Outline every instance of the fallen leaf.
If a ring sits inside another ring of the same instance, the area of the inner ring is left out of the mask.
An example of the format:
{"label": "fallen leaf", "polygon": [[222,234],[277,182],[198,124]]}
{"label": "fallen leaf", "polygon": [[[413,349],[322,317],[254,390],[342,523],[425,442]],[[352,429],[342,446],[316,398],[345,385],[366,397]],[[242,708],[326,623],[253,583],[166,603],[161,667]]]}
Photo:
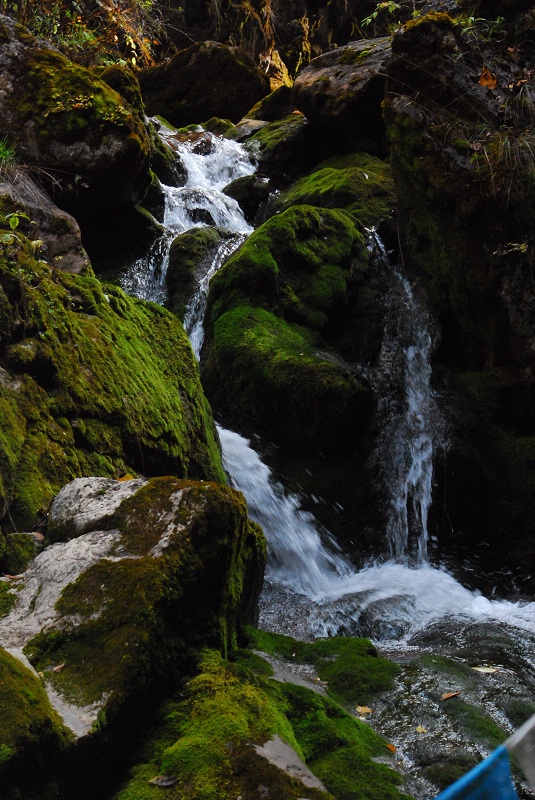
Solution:
{"label": "fallen leaf", "polygon": [[472,667],[473,670],[484,673],[493,673],[499,671],[498,668],[487,666],[480,666],[476,667]]}
{"label": "fallen leaf", "polygon": [[62,664],[55,666],[52,671],[56,673],[57,673],[61,672],[64,668],[65,667],[65,663],[62,663]]}
{"label": "fallen leaf", "polygon": [[422,733],[427,732],[429,731],[422,726],[423,725],[419,725],[416,727],[416,731]]}
{"label": "fallen leaf", "polygon": [[129,473],[126,474],[118,479],[120,481],[126,481],[133,480],[134,478],[134,476]]}
{"label": "fallen leaf", "polygon": [[161,787],[168,787],[173,785],[177,782],[177,778],[173,776],[169,775],[159,775],[148,782]]}
{"label": "fallen leaf", "polygon": [[396,747],[392,744],[387,744],[386,747],[393,753],[397,752],[396,751]]}
{"label": "fallen leaf", "polygon": [[496,76],[492,73],[489,70],[486,66],[484,66],[482,72],[479,82],[479,85],[492,89],[496,88],[497,81]]}
{"label": "fallen leaf", "polygon": [[5,573],[4,572],[4,577],[5,577],[11,580],[18,580],[23,576],[19,575],[16,576]]}
{"label": "fallen leaf", "polygon": [[44,541],[44,537],[45,538],[43,534],[36,532],[32,532],[31,535],[33,537],[38,541]]}
{"label": "fallen leaf", "polygon": [[374,710],[373,709],[366,706],[358,706],[357,705],[356,710],[359,714],[366,714],[370,713]]}
{"label": "fallen leaf", "polygon": [[459,691],[455,691],[457,692],[453,692],[445,693],[443,694],[441,699],[444,700],[448,699],[452,697],[460,695],[462,693]]}

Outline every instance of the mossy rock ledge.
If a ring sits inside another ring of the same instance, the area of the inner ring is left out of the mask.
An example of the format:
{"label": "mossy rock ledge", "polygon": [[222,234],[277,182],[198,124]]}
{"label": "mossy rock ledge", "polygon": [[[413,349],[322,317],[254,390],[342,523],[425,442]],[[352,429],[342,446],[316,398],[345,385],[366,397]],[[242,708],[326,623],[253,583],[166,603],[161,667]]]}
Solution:
{"label": "mossy rock ledge", "polygon": [[[294,207],[264,223],[216,275],[211,281],[205,327],[206,339],[202,357],[203,384],[210,398],[229,413],[255,420],[275,438],[304,451],[346,452],[358,443],[373,411],[372,397],[355,368],[329,346],[350,314],[352,300],[362,287],[368,271],[368,254],[354,218],[343,210],[327,210],[304,205]],[[351,356],[356,361],[356,349],[361,348],[360,356],[376,345],[366,341],[367,331],[354,346]]]}
{"label": "mossy rock ledge", "polygon": [[[143,109],[130,103],[91,71],[74,63],[42,41],[36,39],[25,29],[3,15],[0,19],[0,52],[2,64],[0,113],[3,121],[3,130],[17,146],[21,162],[59,175],[59,187],[63,203],[68,203],[70,210],[130,208],[140,201],[150,182],[149,166],[151,143],[143,117]],[[129,99],[135,102],[135,94],[129,93]]]}
{"label": "mossy rock ledge", "polygon": [[[235,489],[209,482],[193,482],[166,477],[122,482],[100,478],[78,479],[65,486],[51,506],[49,544],[10,588],[16,599],[11,611],[0,620],[1,641],[15,656],[23,651],[41,676],[42,684],[66,725],[78,737],[107,730],[118,736],[125,725],[136,725],[136,713],[150,697],[172,686],[194,668],[197,650],[211,645],[225,655],[236,645],[241,625],[252,620],[262,580],[265,554],[264,538],[259,527],[248,521],[244,499]],[[63,728],[49,708],[48,714],[59,732]]]}
{"label": "mossy rock ledge", "polygon": [[[98,475],[116,478],[127,472],[140,472],[146,476],[170,474],[183,478],[225,481],[213,419],[199,381],[197,365],[182,326],[171,313],[156,305],[129,298],[116,286],[104,286],[91,275],[62,274],[34,255],[28,221],[21,220],[9,252],[0,253],[0,405],[3,422],[0,438],[0,511],[3,518],[8,507],[17,530],[33,530],[39,515],[62,486],[76,477]],[[0,213],[0,231],[11,231]]]}

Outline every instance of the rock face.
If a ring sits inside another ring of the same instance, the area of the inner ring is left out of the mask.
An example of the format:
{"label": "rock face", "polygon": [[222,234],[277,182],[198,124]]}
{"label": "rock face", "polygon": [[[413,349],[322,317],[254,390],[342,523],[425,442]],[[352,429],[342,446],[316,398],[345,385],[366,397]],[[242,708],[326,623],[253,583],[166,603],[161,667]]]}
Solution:
{"label": "rock face", "polygon": [[147,111],[150,115],[162,115],[174,125],[180,127],[215,117],[227,118],[236,123],[258,101],[270,91],[269,81],[255,65],[251,58],[237,48],[209,41],[193,45],[180,52],[166,63],[141,71],[139,77],[143,97]]}
{"label": "rock face", "polygon": [[[111,727],[115,731],[135,720],[134,705],[147,698],[157,685],[170,685],[190,667],[192,654],[200,647],[210,645],[225,653],[235,642],[242,624],[252,620],[263,573],[264,543],[260,529],[248,521],[242,496],[228,487],[166,478],[121,483],[98,478],[80,479],[65,487],[51,507],[50,539],[75,537],[46,547],[16,584],[16,600],[11,612],[0,620],[2,643],[12,653],[22,658],[22,649],[42,675],[44,687],[66,726],[79,736]],[[63,728],[43,695],[42,703],[57,739]],[[38,693],[44,694],[39,681],[30,675]],[[0,668],[11,662],[7,655],[0,658]],[[22,666],[11,666],[11,671],[26,672]],[[36,743],[27,737],[26,750]],[[7,772],[7,787],[14,777]],[[40,720],[34,711],[33,726]]]}
{"label": "rock face", "polygon": [[385,67],[391,55],[390,37],[381,39],[357,41],[322,55],[312,61],[310,65],[299,74],[292,89],[292,102],[309,120],[329,130],[349,134],[353,137],[373,143],[377,146],[382,145],[384,138],[384,125],[382,120],[381,105],[385,91]]}
{"label": "rock face", "polygon": [[52,173],[59,182],[63,200],[71,209],[82,210],[97,203],[112,208],[133,206],[140,200],[150,182],[149,169],[150,142],[140,109],[133,107],[89,70],[73,63],[47,45],[37,40],[7,17],[0,17],[0,108],[4,131],[17,146],[20,158],[24,163]]}
{"label": "rock face", "polygon": [[[534,240],[532,209],[533,175],[531,140],[533,97],[528,78],[532,67],[528,47],[524,56],[512,46],[512,35],[527,23],[504,4],[502,34],[484,39],[467,33],[445,13],[433,12],[411,22],[394,36],[388,72],[388,94],[384,106],[405,256],[425,287],[441,327],[440,344],[434,358],[436,380],[451,427],[446,455],[438,464],[432,528],[447,544],[450,531],[462,530],[465,547],[474,555],[483,540],[491,545],[483,555],[490,570],[521,559],[532,573],[535,549],[533,478],[534,429],[533,382],[535,331],[533,327],[532,279]],[[447,508],[447,522],[437,508]]]}
{"label": "rock face", "polygon": [[31,235],[32,241],[39,241],[39,254],[49,265],[62,271],[77,274],[84,272],[90,273],[91,269],[87,255],[82,245],[80,229],[74,217],[58,208],[32,179],[22,171],[14,168],[9,176],[9,180],[0,184],[0,207],[4,215],[20,213],[27,216],[28,220],[19,216],[19,223]]}
{"label": "rock face", "polygon": [[4,421],[0,438],[2,517],[8,508],[19,529],[32,529],[38,509],[46,508],[53,495],[67,482],[82,475],[99,474],[114,477],[134,469],[148,475],[173,473],[181,477],[224,480],[212,417],[200,386],[197,367],[188,341],[178,320],[163,309],[127,297],[118,287],[103,287],[92,275],[76,276],[52,270],[45,262],[36,260],[31,242],[24,233],[24,219],[12,233],[4,217],[0,217],[1,231],[17,234],[8,254],[0,254],[0,316],[1,320],[0,401]]}

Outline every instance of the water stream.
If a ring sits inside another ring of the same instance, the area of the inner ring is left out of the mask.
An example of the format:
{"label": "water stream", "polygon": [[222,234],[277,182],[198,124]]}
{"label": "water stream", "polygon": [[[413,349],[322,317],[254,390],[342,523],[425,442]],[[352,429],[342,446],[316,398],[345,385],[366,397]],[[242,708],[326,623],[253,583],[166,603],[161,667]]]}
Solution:
{"label": "water stream", "polygon": [[[390,295],[395,309],[388,322],[379,370],[385,381],[398,385],[398,400],[391,399],[386,383],[382,411],[386,419],[380,450],[385,461],[384,477],[389,497],[388,527],[384,533],[391,559],[356,570],[312,513],[301,510],[301,498],[288,492],[277,482],[249,441],[237,433],[219,426],[224,465],[233,485],[244,493],[251,517],[262,525],[268,541],[269,560],[260,606],[260,626],[306,639],[340,633],[370,636],[386,648],[409,649],[428,631],[449,626],[495,623],[515,629],[519,635],[535,636],[535,604],[488,599],[462,586],[453,576],[427,562],[427,512],[431,501],[432,453],[437,434],[437,413],[430,386],[431,336],[426,311],[419,305],[406,278],[390,266],[384,247],[374,234],[370,246],[390,276]],[[198,357],[203,342],[202,320],[210,278],[251,231],[236,203],[220,191],[235,177],[254,173],[254,163],[240,144],[206,134],[200,139],[173,143],[188,178],[182,188],[166,188],[165,233],[148,258],[134,266],[123,283],[129,292],[160,302],[165,298],[165,272],[170,244],[176,235],[197,226],[209,224],[224,227],[230,234],[221,243],[186,313],[186,327]]]}

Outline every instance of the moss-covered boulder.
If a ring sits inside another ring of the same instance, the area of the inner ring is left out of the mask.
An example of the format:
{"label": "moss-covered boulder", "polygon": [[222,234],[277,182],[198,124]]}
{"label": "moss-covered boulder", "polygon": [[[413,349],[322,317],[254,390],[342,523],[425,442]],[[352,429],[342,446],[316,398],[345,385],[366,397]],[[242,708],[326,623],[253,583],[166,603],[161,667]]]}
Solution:
{"label": "moss-covered boulder", "polygon": [[285,118],[293,111],[294,107],[291,98],[291,88],[283,84],[261,100],[245,115],[247,119],[264,120],[271,122]]}
{"label": "moss-covered boulder", "polygon": [[3,648],[0,646],[0,710],[2,722],[0,729],[0,779],[2,783],[2,794],[8,800],[17,796],[15,789],[33,792],[31,775],[41,774],[40,789],[43,797],[51,797],[57,787],[54,780],[54,769],[58,768],[60,756],[72,739],[72,734],[63,724],[58,714],[53,709],[39,677]]}
{"label": "moss-covered boulder", "polygon": [[170,310],[182,319],[184,315],[185,307],[190,300],[198,285],[199,279],[205,271],[214,255],[221,236],[217,229],[205,226],[193,229],[176,237],[172,242],[169,253],[169,262],[166,274],[166,282],[169,298],[167,306]]}
{"label": "moss-covered boulder", "polygon": [[0,47],[2,62],[2,75],[0,82],[3,129],[17,145],[21,160],[25,163],[52,173],[53,180],[58,181],[63,202],[79,211],[98,205],[112,210],[117,206],[133,206],[140,200],[150,181],[149,172],[150,141],[143,119],[142,109],[132,105],[90,70],[70,62],[67,58],[32,36],[23,28],[6,17],[0,19]]}
{"label": "moss-covered boulder", "polygon": [[382,120],[381,105],[385,91],[385,70],[391,54],[390,36],[381,39],[352,42],[344,47],[328,52],[314,59],[298,76],[292,89],[292,103],[311,121],[324,128],[349,134],[370,146],[382,146],[384,138],[384,125]]}
{"label": "moss-covered boulder", "polygon": [[32,530],[38,509],[44,509],[62,485],[76,477],[95,474],[114,477],[135,469],[147,475],[173,473],[181,477],[224,480],[211,414],[200,386],[197,366],[181,325],[165,309],[129,298],[115,286],[104,287],[91,275],[77,276],[59,272],[37,258],[23,227],[30,223],[22,219],[14,232],[3,217],[2,233],[13,237],[0,255],[0,403],[4,420],[0,445],[0,487],[2,516],[10,506],[12,520],[23,530]]}
{"label": "moss-covered boulder", "polygon": [[[45,758],[60,737],[72,738],[65,725],[78,737],[87,737],[85,747],[103,747],[106,736],[113,751],[120,752],[122,735],[140,734],[151,700],[174,688],[194,667],[197,649],[209,645],[225,653],[235,647],[243,624],[253,619],[262,580],[265,552],[262,530],[248,520],[243,496],[228,487],[207,482],[182,481],[170,477],[122,482],[96,478],[78,480],[62,489],[52,508],[51,537],[64,539],[45,548],[10,590],[15,598],[11,608],[0,620],[2,642],[19,656],[23,648],[41,677],[32,676],[20,662],[0,652],[2,727],[2,751],[3,786],[17,785],[21,774],[11,767],[10,759],[30,748],[36,760],[27,781],[37,787],[43,779]],[[81,775],[76,779],[68,770],[58,770],[55,776],[60,789],[57,796],[70,796],[64,787],[85,780]],[[64,722],[50,709],[50,701]],[[91,769],[82,762],[79,769]]]}
{"label": "moss-covered boulder", "polygon": [[53,503],[50,538],[63,540],[44,548],[17,583],[15,604],[0,621],[3,643],[17,652],[24,648],[33,665],[43,674],[45,686],[68,726],[79,736],[88,734],[98,719],[101,727],[124,715],[135,699],[143,699],[158,685],[169,686],[190,666],[195,650],[208,644],[224,652],[235,646],[242,623],[253,619],[263,574],[264,542],[260,529],[248,520],[243,496],[227,487],[207,482],[182,481],[171,477],[123,483],[99,478],[81,479],[65,486],[55,502],[60,507],[56,514]]}
{"label": "moss-covered boulder", "polygon": [[180,127],[214,117],[227,118],[236,123],[253,105],[270,91],[269,80],[255,65],[252,59],[238,48],[209,41],[193,45],[181,51],[166,63],[140,71],[138,75],[147,112],[151,115],[162,115],[174,125]]}
{"label": "moss-covered boulder", "polygon": [[227,411],[255,419],[273,435],[300,448],[341,452],[353,447],[370,420],[371,396],[354,370],[329,348],[327,343],[347,313],[351,284],[360,285],[367,270],[367,251],[353,218],[345,212],[298,206],[266,222],[221,269],[211,282],[205,328],[207,336],[203,358],[203,379],[208,395]]}
{"label": "moss-covered boulder", "polygon": [[394,189],[389,166],[383,161],[366,153],[356,153],[350,155],[334,157],[317,165],[313,172],[296,182],[276,197],[270,207],[270,212],[278,213],[296,205],[311,205],[326,208],[342,208],[353,214],[366,227],[377,225],[382,220],[387,220],[396,204]]}

